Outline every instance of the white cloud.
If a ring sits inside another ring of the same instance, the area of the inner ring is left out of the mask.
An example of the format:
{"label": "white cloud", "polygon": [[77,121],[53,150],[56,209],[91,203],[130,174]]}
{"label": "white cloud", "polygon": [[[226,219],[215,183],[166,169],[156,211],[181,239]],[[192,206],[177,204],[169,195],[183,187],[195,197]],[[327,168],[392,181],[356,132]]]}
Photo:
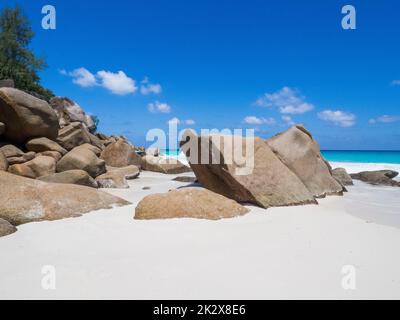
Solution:
{"label": "white cloud", "polygon": [[295,125],[295,123],[291,116],[282,116],[282,120],[284,121],[286,125],[291,126]]}
{"label": "white cloud", "polygon": [[135,80],[129,77],[122,71],[115,73],[103,70],[96,73],[100,80],[100,85],[107,89],[113,93],[119,95],[124,95],[136,92],[138,88],[136,87]]}
{"label": "white cloud", "polygon": [[354,125],[355,123],[356,117],[354,114],[338,110],[336,111],[328,110],[326,110],[319,113],[318,112],[318,117],[323,120],[326,121],[332,122],[336,125],[343,127],[350,127]]}
{"label": "white cloud", "polygon": [[400,116],[392,115],[384,115],[374,119],[370,119],[369,122],[370,124],[374,124],[378,122],[379,123],[389,123],[400,122]]}
{"label": "white cloud", "polygon": [[140,90],[143,95],[155,94],[159,94],[162,92],[162,88],[160,84],[154,84],[149,82],[148,78],[145,78],[141,83],[141,85]]}
{"label": "white cloud", "polygon": [[120,95],[124,95],[134,93],[137,91],[136,83],[135,80],[129,77],[122,71],[115,73],[108,71],[103,70],[98,72],[95,75],[85,68],[82,67],[69,72],[64,69],[59,71],[61,75],[69,76],[73,78],[73,83],[78,85],[82,87],[87,87],[100,86],[110,91],[115,94]]}
{"label": "white cloud", "polygon": [[82,87],[92,87],[97,85],[97,81],[95,75],[91,73],[91,72],[84,68],[79,68],[67,73],[66,69],[62,69],[59,71],[61,75],[69,76],[73,78],[73,83],[78,85]]}
{"label": "white cloud", "polygon": [[255,116],[248,116],[243,119],[244,123],[252,125],[264,125],[262,124],[270,125],[274,125],[276,122],[274,118],[259,118]]}
{"label": "white cloud", "polygon": [[171,111],[171,106],[166,103],[162,103],[158,101],[156,101],[156,102],[148,104],[148,110],[153,113],[170,113]]}
{"label": "white cloud", "polygon": [[280,91],[273,93],[266,93],[260,98],[254,104],[261,107],[268,107],[273,108],[275,107],[279,109],[280,113],[285,114],[301,114],[305,113],[314,109],[314,105],[305,101],[305,97],[300,95],[298,91],[287,87],[283,87]]}
{"label": "white cloud", "polygon": [[391,83],[391,85],[396,86],[400,86],[400,80],[393,80]]}

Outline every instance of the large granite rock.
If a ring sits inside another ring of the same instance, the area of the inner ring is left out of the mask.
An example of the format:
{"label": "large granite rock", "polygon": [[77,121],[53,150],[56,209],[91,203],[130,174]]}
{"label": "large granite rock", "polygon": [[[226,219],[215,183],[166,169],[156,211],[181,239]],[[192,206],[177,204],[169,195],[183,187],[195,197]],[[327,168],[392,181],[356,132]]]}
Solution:
{"label": "large granite rock", "polygon": [[62,172],[70,170],[78,169],[86,171],[88,174],[94,178],[106,172],[106,164],[104,160],[99,159],[93,151],[86,145],[82,145],[73,149],[64,156],[57,164],[57,172]]}
{"label": "large granite rock", "polygon": [[45,176],[38,178],[38,180],[51,183],[69,184],[73,184],[85,186],[94,188],[98,188],[98,184],[86,171],[80,170],[70,170]]}
{"label": "large granite rock", "polygon": [[160,157],[150,155],[146,155],[142,157],[142,170],[157,172],[167,174],[178,174],[193,171],[188,167],[186,166],[178,160],[174,159],[168,159]]}
{"label": "large granite rock", "polygon": [[349,186],[353,185],[353,181],[351,177],[344,168],[337,168],[333,170],[332,171],[332,176],[340,183],[344,186]]}
{"label": "large granite rock", "polygon": [[69,217],[76,217],[88,212],[100,209],[107,209],[116,206],[126,205],[130,203],[122,199],[95,189],[77,185],[48,183],[37,180],[28,179],[15,175],[0,171],[0,200],[0,218],[7,220],[14,225],[18,225],[34,221],[53,220],[61,219]]}
{"label": "large granite rock", "polygon": [[96,178],[97,184],[98,182],[99,187],[104,188],[129,188],[127,181],[133,179],[137,178],[140,174],[140,170],[137,166],[131,165],[131,166],[120,168],[107,167],[107,173],[101,175]]}
{"label": "large granite rock", "polygon": [[236,202],[223,196],[202,188],[183,188],[185,189],[174,190],[164,194],[156,194],[150,195],[141,200],[137,206],[135,212],[135,219],[160,219],[183,218],[191,218],[215,220],[226,218],[231,218],[243,215],[249,212],[249,210]]}
{"label": "large granite rock", "polygon": [[7,158],[5,157],[3,152],[0,149],[0,171],[7,171],[9,165],[8,162]]}
{"label": "large granite rock", "polygon": [[58,136],[57,141],[63,148],[69,151],[76,147],[86,143],[91,143],[89,132],[83,124],[79,122],[74,122],[60,129]]}
{"label": "large granite rock", "polygon": [[16,227],[11,224],[7,221],[3,219],[0,218],[0,237],[6,236],[16,232],[17,231]]}
{"label": "large granite rock", "polygon": [[37,153],[48,151],[54,151],[58,152],[63,155],[67,154],[67,150],[63,148],[57,143],[47,138],[41,137],[43,138],[37,138],[33,139],[26,143],[26,149]]}
{"label": "large granite rock", "polygon": [[397,177],[399,173],[395,171],[391,170],[380,170],[378,171],[370,171],[362,172],[355,174],[351,174],[351,178],[358,180],[374,185],[399,186],[400,186],[400,182],[393,180],[393,178]]}
{"label": "large granite rock", "polygon": [[[299,178],[281,162],[266,143],[260,138],[247,138],[217,135],[198,137],[189,130],[185,130],[181,147],[188,157],[189,162],[200,184],[210,190],[240,202],[254,204],[264,208],[273,207],[317,203],[314,197]],[[239,157],[229,156],[235,154],[242,154],[242,150],[246,150],[246,144],[249,148],[246,163],[240,161]],[[197,157],[193,150],[197,149],[199,151]],[[203,159],[209,160],[207,165]],[[250,150],[252,145],[255,151]],[[190,154],[186,153],[190,150]]]}
{"label": "large granite rock", "polygon": [[46,101],[37,98],[22,91],[12,88],[0,88],[0,122],[2,122],[6,125],[6,129],[4,136],[11,141],[18,143],[25,143],[27,140],[38,137],[46,137],[52,140],[57,138],[59,126],[57,116],[53,109],[49,105]]}
{"label": "large granite rock", "polygon": [[56,169],[56,162],[54,158],[50,157],[43,156],[39,156],[30,161],[26,162],[27,163],[11,165],[8,169],[10,173],[33,179],[43,176],[49,175],[55,173]]}
{"label": "large granite rock", "polygon": [[76,103],[70,99],[65,97],[55,97],[50,100],[50,104],[55,111],[59,120],[60,127],[62,128],[74,122],[79,122],[85,125],[85,126],[90,132],[94,132],[96,129],[96,125],[93,120],[91,116],[87,115],[83,109]]}
{"label": "large granite rock", "polygon": [[273,137],[267,140],[268,145],[281,161],[293,172],[297,175],[311,193],[313,195],[317,197],[322,197],[333,194],[342,194],[344,190],[342,185],[332,177],[330,165],[325,161],[320,152],[320,148],[318,144],[313,138],[311,134],[301,125],[297,125],[284,132]]}
{"label": "large granite rock", "polygon": [[137,155],[133,147],[126,141],[122,139],[120,139],[115,142],[110,144],[102,151],[101,155],[101,159],[104,159],[107,165],[113,167],[125,167],[131,165],[141,166],[141,156]]}

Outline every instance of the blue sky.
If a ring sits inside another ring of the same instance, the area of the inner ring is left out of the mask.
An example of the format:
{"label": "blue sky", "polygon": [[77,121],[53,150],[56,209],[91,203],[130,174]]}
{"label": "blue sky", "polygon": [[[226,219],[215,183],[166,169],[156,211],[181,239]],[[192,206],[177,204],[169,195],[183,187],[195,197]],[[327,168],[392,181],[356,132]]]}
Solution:
{"label": "blue sky", "polygon": [[[0,7],[19,3],[31,20],[36,34],[32,47],[36,53],[46,58],[49,68],[41,73],[42,83],[58,95],[71,97],[87,111],[98,116],[100,120],[100,132],[125,134],[135,144],[144,145],[146,132],[153,128],[167,129],[167,122],[174,118],[180,119],[180,128],[255,128],[258,135],[267,137],[284,130],[292,123],[304,123],[324,149],[344,149],[400,150],[400,3],[394,0],[342,1],[329,1],[204,0],[200,1],[176,0],[163,1],[47,0],[2,0]],[[45,30],[41,28],[41,7],[47,4],[54,5],[57,11],[57,30]],[[341,8],[348,3],[354,5],[357,13],[357,30],[343,30],[341,26]]]}

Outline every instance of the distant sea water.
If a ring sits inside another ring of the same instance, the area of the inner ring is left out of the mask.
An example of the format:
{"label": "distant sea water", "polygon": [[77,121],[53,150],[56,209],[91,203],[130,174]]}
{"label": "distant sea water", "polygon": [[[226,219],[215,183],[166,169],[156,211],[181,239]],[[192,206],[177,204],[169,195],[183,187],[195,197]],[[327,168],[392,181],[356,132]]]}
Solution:
{"label": "distant sea water", "polygon": [[400,164],[400,151],[342,151],[331,150],[327,151],[322,151],[323,156],[330,162],[336,162],[359,163],[381,163]]}
{"label": "distant sea water", "polygon": [[[323,155],[329,162],[361,163],[381,163],[396,164],[400,164],[400,151],[350,151],[326,150],[321,152]],[[182,156],[180,150],[163,150],[161,153],[166,156],[170,156],[177,157]]]}

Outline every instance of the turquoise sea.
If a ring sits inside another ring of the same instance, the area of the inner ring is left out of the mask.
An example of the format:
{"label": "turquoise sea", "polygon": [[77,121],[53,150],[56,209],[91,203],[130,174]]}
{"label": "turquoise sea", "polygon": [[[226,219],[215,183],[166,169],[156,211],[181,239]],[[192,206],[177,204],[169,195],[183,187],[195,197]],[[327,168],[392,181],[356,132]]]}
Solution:
{"label": "turquoise sea", "polygon": [[[400,164],[400,151],[346,151],[330,150],[328,151],[322,151],[323,156],[329,161],[334,162],[342,162],[365,163],[383,163]],[[161,154],[173,156],[178,156],[181,152],[178,150],[164,150]]]}
{"label": "turquoise sea", "polygon": [[400,164],[400,151],[337,151],[330,150],[332,151],[322,151],[323,156],[329,161],[334,162],[344,162],[367,163],[383,163]]}

